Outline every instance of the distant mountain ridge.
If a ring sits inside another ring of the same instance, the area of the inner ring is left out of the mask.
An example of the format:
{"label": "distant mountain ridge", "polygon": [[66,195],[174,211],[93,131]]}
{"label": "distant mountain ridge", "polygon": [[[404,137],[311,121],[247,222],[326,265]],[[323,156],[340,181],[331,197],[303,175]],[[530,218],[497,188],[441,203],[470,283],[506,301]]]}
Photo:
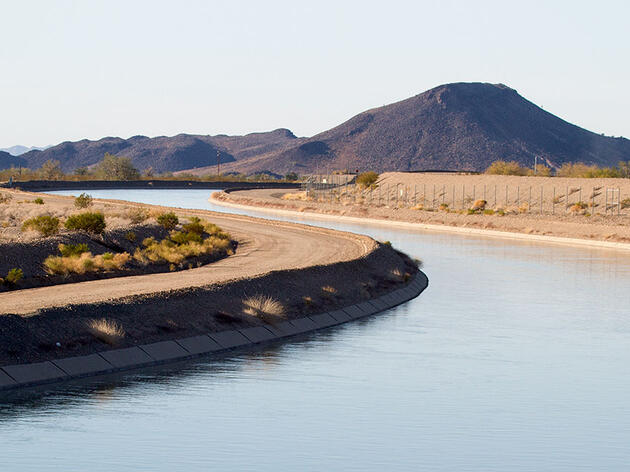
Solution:
{"label": "distant mountain ridge", "polygon": [[[268,132],[253,133],[242,136],[181,134],[173,137],[154,137],[137,136],[127,139],[109,137],[96,141],[65,142],[42,151],[30,151],[20,156],[29,168],[38,168],[48,159],[59,160],[64,171],[92,166],[101,160],[106,152],[131,159],[140,171],[150,168],[156,173],[171,172],[201,174],[214,173],[219,152],[222,172],[238,172],[249,174],[263,171],[308,173],[348,169],[384,171],[443,170],[466,170],[483,171],[495,160],[513,160],[524,166],[532,166],[535,156],[554,168],[568,162],[581,162],[603,166],[615,166],[620,161],[630,161],[630,140],[599,135],[565,121],[528,101],[506,85],[483,83],[453,83],[439,86],[411,98],[360,113],[342,124],[309,138],[298,138],[291,131],[283,128]],[[0,169],[9,161],[0,159]]]}
{"label": "distant mountain ridge", "polygon": [[69,172],[81,167],[89,167],[98,163],[106,153],[130,158],[134,166],[140,170],[152,169],[155,173],[170,172],[215,166],[219,155],[222,164],[235,161],[235,156],[246,156],[262,152],[267,152],[284,148],[287,142],[296,139],[289,130],[282,129],[264,133],[254,133],[243,136],[210,136],[181,134],[173,137],[164,136],[151,138],[144,136],[134,136],[128,139],[109,137],[94,141],[84,140],[73,142],[65,142],[42,151],[30,151],[21,156],[30,168],[39,168],[45,162],[50,159],[59,161],[63,170]]}
{"label": "distant mountain ridge", "polygon": [[35,146],[29,147],[21,145],[16,145],[6,148],[1,148],[0,151],[6,152],[14,156],[18,156],[32,150],[42,150],[46,149],[51,146],[47,146],[39,147]]}

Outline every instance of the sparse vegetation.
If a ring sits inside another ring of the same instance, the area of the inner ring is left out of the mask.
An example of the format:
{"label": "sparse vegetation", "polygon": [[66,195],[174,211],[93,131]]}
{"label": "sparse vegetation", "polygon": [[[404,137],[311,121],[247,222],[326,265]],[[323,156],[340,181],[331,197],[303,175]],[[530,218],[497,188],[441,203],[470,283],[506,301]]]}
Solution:
{"label": "sparse vegetation", "polygon": [[12,199],[13,198],[11,194],[7,193],[0,193],[0,204],[5,204],[9,203]]}
{"label": "sparse vegetation", "polygon": [[38,197],[33,200],[34,205],[35,204],[42,205],[44,204],[44,200],[40,197]]}
{"label": "sparse vegetation", "polygon": [[93,199],[91,196],[86,193],[83,193],[74,199],[74,206],[80,209],[84,209],[90,207],[93,203]]}
{"label": "sparse vegetation", "polygon": [[23,273],[22,269],[18,268],[11,268],[4,279],[0,278],[0,283],[5,285],[12,286],[18,283],[23,277]]}
{"label": "sparse vegetation", "polygon": [[115,321],[103,318],[101,319],[95,319],[88,321],[87,325],[88,331],[98,339],[110,345],[116,345],[125,337],[125,333],[122,327]]}
{"label": "sparse vegetation", "polygon": [[104,230],[106,226],[105,219],[103,213],[97,212],[85,212],[79,214],[70,216],[65,223],[65,228],[72,231],[83,231],[92,234],[101,234]]}
{"label": "sparse vegetation", "polygon": [[58,233],[60,221],[57,217],[46,215],[42,215],[25,220],[22,225],[22,231],[30,230],[37,231],[43,236],[47,237]]}
{"label": "sparse vegetation", "polygon": [[356,183],[362,188],[367,188],[371,187],[375,185],[379,177],[378,173],[372,171],[368,171],[360,174],[356,177]]}
{"label": "sparse vegetation", "polygon": [[302,191],[302,192],[287,193],[280,197],[284,200],[290,200],[309,201],[313,200],[313,198],[309,196],[307,192],[306,191]]}
{"label": "sparse vegetation", "polygon": [[125,239],[126,239],[130,242],[135,242],[137,238],[136,233],[132,231],[128,231],[125,235]]}
{"label": "sparse vegetation", "polygon": [[285,308],[280,302],[270,297],[262,295],[255,295],[257,296],[246,298],[243,302],[243,312],[249,315],[259,317],[266,321],[270,321],[274,319],[283,318],[285,314]]}
{"label": "sparse vegetation", "polygon": [[125,217],[130,220],[132,224],[139,224],[145,222],[149,217],[149,213],[146,209],[142,208],[131,208],[127,210]]}
{"label": "sparse vegetation", "polygon": [[89,247],[85,243],[74,244],[74,245],[70,244],[66,245],[67,244],[58,244],[58,248],[63,257],[70,257],[79,256],[84,253],[89,251]]}
{"label": "sparse vegetation", "polygon": [[188,258],[206,255],[219,255],[224,253],[231,254],[231,245],[230,236],[214,224],[202,222],[199,218],[191,217],[188,222],[182,226],[182,231],[171,231],[169,237],[159,241],[152,237],[145,239],[142,244],[144,248],[137,248],[133,256],[135,260],[144,263],[167,263],[180,265]]}
{"label": "sparse vegetation", "polygon": [[179,220],[176,214],[172,212],[166,212],[168,213],[163,213],[157,216],[156,220],[159,225],[168,230],[172,230],[179,224]]}
{"label": "sparse vegetation", "polygon": [[106,253],[94,256],[91,252],[82,252],[82,253],[65,256],[50,256],[45,259],[44,264],[44,268],[48,274],[55,275],[84,274],[90,272],[97,272],[103,270],[107,271],[116,270],[122,270],[127,262],[129,261],[131,256],[125,252],[116,254],[110,253]]}

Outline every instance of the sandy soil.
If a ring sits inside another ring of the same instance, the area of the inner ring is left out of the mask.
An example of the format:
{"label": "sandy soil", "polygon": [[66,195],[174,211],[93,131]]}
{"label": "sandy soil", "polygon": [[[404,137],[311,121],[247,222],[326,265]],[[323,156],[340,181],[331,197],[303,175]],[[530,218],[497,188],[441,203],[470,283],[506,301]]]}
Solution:
{"label": "sandy soil", "polygon": [[[620,187],[622,199],[630,194],[630,183],[625,179],[570,179],[503,176],[389,173],[382,175],[378,184],[381,189],[379,204],[377,188],[370,196],[367,192],[359,192],[352,188],[341,189],[341,195],[332,195],[328,192],[315,192],[306,200],[283,200],[284,191],[264,190],[241,191],[217,194],[216,197],[240,204],[318,213],[380,219],[432,225],[444,225],[453,227],[528,234],[533,235],[626,243],[630,243],[630,210],[623,208],[620,215],[604,214],[597,211],[591,215],[586,211],[575,213],[561,203],[556,204],[555,213],[551,214],[552,199],[543,201],[543,214],[536,210],[537,199],[532,198],[531,211],[522,212],[517,209],[515,203],[493,205],[494,187],[503,188],[503,196],[507,184],[510,198],[516,198],[518,186],[521,193],[521,204],[528,202],[529,186],[538,183],[538,195],[540,195],[540,185],[555,185],[557,191],[561,187],[578,188],[581,183],[583,198],[587,186],[596,188],[600,185]],[[448,209],[439,210],[442,198],[436,190],[436,200],[432,202],[433,184],[437,188],[456,189],[456,209],[461,198],[463,186],[467,189],[464,208],[469,208],[473,204],[472,192],[475,185],[476,199],[482,198],[484,184],[486,189],[487,208],[499,208],[504,214],[467,214],[466,210],[453,209],[451,193],[444,194],[444,202],[450,202]],[[579,190],[573,193],[569,189],[569,204],[579,197]],[[553,196],[553,187],[544,187],[543,196],[549,192]],[[426,198],[423,206],[422,193],[426,186]],[[390,188],[390,200],[388,205],[385,196]],[[601,194],[595,198],[595,204],[600,205]],[[398,202],[396,202],[396,187],[398,187]],[[418,192],[414,199],[414,185]]]}

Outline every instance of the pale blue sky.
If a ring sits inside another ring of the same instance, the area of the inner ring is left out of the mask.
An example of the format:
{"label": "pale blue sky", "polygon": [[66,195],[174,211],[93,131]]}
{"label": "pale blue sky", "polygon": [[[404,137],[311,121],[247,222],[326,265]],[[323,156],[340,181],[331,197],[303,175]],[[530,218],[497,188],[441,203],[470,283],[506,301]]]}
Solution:
{"label": "pale blue sky", "polygon": [[322,1],[300,3],[296,1],[56,1],[0,0],[0,146],[55,144],[64,140],[95,139],[105,136],[170,135],[179,133],[236,134],[286,127],[305,137],[336,125],[366,109],[400,100],[446,82],[477,81],[508,84],[527,98],[572,123],[609,135],[630,137],[630,1],[501,1],[400,1],[360,2]]}

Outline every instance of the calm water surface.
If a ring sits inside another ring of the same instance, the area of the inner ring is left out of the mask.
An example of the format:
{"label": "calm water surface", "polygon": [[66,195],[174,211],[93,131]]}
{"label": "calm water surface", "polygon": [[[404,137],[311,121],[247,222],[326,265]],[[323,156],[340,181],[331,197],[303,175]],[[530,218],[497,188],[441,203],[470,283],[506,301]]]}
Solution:
{"label": "calm water surface", "polygon": [[[431,287],[418,298],[385,314],[268,348],[85,383],[62,386],[0,402],[0,460],[4,471],[90,470],[195,471],[217,470],[490,471],[626,471],[630,465],[630,342],[630,256],[610,251],[488,239],[437,232],[411,232],[375,226],[356,226],[305,219],[299,221],[369,234],[423,260]],[[94,196],[225,211],[207,202],[208,190],[89,191]]]}

